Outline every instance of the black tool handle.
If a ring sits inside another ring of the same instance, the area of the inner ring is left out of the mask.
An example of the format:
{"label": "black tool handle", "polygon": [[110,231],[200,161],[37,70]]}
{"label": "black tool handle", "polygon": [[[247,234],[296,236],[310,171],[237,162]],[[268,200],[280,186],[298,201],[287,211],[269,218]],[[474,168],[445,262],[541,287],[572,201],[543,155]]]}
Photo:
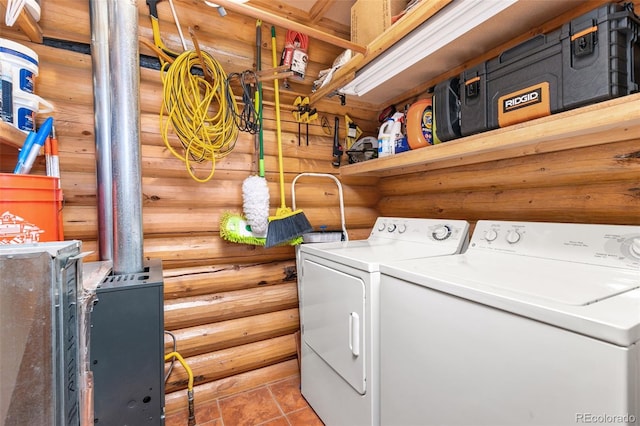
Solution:
{"label": "black tool handle", "polygon": [[339,118],[335,117],[334,141],[333,146],[333,160],[332,165],[335,167],[340,167],[341,161],[341,156],[343,155],[343,151],[342,147],[339,142]]}
{"label": "black tool handle", "polygon": [[149,8],[150,14],[153,18],[158,19],[157,7],[157,3],[161,1],[162,0],[146,0],[146,4],[147,4]]}

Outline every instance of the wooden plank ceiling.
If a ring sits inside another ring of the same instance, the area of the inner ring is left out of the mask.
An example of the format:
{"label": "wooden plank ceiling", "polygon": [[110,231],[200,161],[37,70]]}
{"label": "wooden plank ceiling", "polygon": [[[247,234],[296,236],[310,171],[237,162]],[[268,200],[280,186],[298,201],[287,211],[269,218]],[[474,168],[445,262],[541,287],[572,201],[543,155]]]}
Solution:
{"label": "wooden plank ceiling", "polygon": [[326,32],[350,40],[350,9],[356,0],[299,0],[295,2],[276,0],[249,0],[249,4],[254,7],[268,11],[272,13],[318,29],[321,29]]}

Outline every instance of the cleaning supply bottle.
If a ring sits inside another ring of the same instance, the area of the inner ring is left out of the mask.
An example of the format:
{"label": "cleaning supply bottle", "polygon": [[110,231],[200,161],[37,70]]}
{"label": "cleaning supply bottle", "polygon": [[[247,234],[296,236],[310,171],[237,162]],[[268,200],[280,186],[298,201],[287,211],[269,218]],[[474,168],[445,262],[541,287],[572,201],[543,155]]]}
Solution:
{"label": "cleaning supply bottle", "polygon": [[405,114],[402,112],[397,112],[392,115],[391,119],[394,120],[392,129],[393,145],[393,153],[395,154],[409,150],[409,146],[406,138],[402,131],[402,125],[405,119]]}
{"label": "cleaning supply bottle", "polygon": [[378,158],[380,158],[394,154],[394,144],[395,142],[394,133],[395,120],[388,118],[383,123],[380,128],[378,136]]}

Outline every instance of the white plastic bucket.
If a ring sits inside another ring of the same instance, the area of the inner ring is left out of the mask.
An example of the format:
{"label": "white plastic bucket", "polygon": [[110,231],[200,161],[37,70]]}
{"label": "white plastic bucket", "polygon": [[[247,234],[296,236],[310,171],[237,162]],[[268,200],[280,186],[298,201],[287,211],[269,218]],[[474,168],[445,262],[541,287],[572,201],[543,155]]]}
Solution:
{"label": "white plastic bucket", "polygon": [[17,128],[27,133],[31,131],[35,131],[35,117],[36,113],[49,113],[53,111],[53,105],[39,96],[34,94],[18,93],[13,99],[13,120],[12,124]]}
{"label": "white plastic bucket", "polygon": [[32,50],[18,43],[6,39],[0,38],[0,120],[14,124],[14,98],[23,95],[29,95],[34,94],[35,78],[38,74],[38,55]]}

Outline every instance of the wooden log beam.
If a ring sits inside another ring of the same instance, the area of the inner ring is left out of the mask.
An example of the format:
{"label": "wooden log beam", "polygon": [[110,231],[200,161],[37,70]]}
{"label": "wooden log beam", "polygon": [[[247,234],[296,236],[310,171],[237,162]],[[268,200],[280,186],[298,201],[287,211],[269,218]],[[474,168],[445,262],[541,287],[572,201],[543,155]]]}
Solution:
{"label": "wooden log beam", "polygon": [[164,309],[165,329],[172,330],[260,314],[298,307],[297,283],[293,282],[272,286],[218,293],[207,296],[197,296],[166,301]]}
{"label": "wooden log beam", "polygon": [[379,204],[381,214],[389,216],[426,217],[438,217],[474,221],[482,219],[505,220],[565,222],[640,225],[640,178],[625,181],[599,184],[563,186],[540,188],[521,188],[510,190],[504,189],[449,193],[431,193],[393,197],[384,197]]}
{"label": "wooden log beam", "polygon": [[[176,240],[176,245],[180,243],[179,237],[188,237],[196,234],[213,239],[218,239],[221,225],[220,219],[222,212],[216,210],[213,214],[209,208],[190,207],[187,214],[181,207],[144,207],[143,212],[143,230],[148,239],[155,237],[162,238],[173,235]],[[97,206],[76,206],[70,205],[64,207],[63,216],[65,229],[76,238],[95,238],[97,227]],[[341,220],[338,208],[331,211],[319,207],[302,210],[305,215],[315,229],[319,230],[321,226],[325,226],[327,230],[341,229]],[[377,211],[373,208],[349,208],[345,216],[345,221],[349,228],[362,228],[371,227],[377,217]],[[220,251],[228,248],[228,244],[223,241],[215,243]],[[238,206],[234,212],[238,215],[242,215],[242,207]],[[214,241],[210,240],[210,247],[213,248]]]}
{"label": "wooden log beam", "polygon": [[250,264],[210,266],[198,268],[177,268],[164,271],[164,295],[165,301],[182,297],[188,297],[246,289],[262,286],[266,286],[296,281],[296,269],[294,260],[287,261]]}
{"label": "wooden log beam", "polygon": [[430,193],[483,190],[487,188],[506,189],[558,186],[583,185],[587,183],[598,183],[627,180],[640,176],[640,163],[637,159],[640,145],[640,139],[563,151],[533,155],[525,159],[515,158],[445,169],[439,169],[404,175],[382,178],[378,187],[382,196],[397,196],[424,193]]}
{"label": "wooden log beam", "polygon": [[[298,308],[293,308],[286,310],[273,312],[209,324],[181,329],[173,331],[177,341],[177,351],[185,358],[230,348],[272,338],[295,333],[299,328]],[[165,354],[173,351],[173,341],[170,335],[165,335]]]}
{"label": "wooden log beam", "polygon": [[[186,358],[186,362],[193,371],[195,384],[200,384],[210,382],[292,359],[296,357],[296,344],[294,334],[283,336],[226,349]],[[174,368],[165,385],[165,393],[170,393],[187,387],[187,372],[178,364]],[[164,364],[168,366],[169,362]]]}
{"label": "wooden log beam", "polygon": [[[290,261],[295,258],[295,252],[293,247],[274,248],[266,249],[248,245],[220,242],[227,247],[238,246],[237,251],[234,247],[227,256],[223,251],[212,256],[207,249],[209,238],[198,236],[176,237],[178,238],[162,238],[162,250],[157,250],[158,238],[145,239],[145,258],[153,258],[162,259],[164,270],[178,268],[201,267],[207,267],[212,265],[233,263],[246,264],[265,262],[271,262]],[[98,245],[95,239],[82,239],[83,251],[89,253],[85,259],[87,262],[100,260],[98,256]],[[348,229],[348,233],[351,240],[366,239],[371,231],[371,227],[364,229]],[[65,239],[73,239],[73,235],[65,232]],[[177,252],[181,252],[177,255],[163,254]]]}
{"label": "wooden log beam", "polygon": [[[242,184],[249,175],[246,171],[231,171],[227,173],[221,173],[214,186],[203,185],[187,177],[178,178],[170,177],[163,178],[142,176],[142,199],[145,207],[182,208],[189,206],[196,209],[205,208],[236,206],[242,206]],[[300,181],[296,183],[296,205],[301,208],[311,208],[320,207],[332,209],[339,206],[339,194],[337,186],[331,181],[326,179],[314,182]],[[95,173],[74,173],[71,179],[73,185],[65,188],[65,205],[96,205],[96,182]],[[379,199],[379,191],[373,186],[354,186],[343,184],[344,203],[345,207],[373,207]],[[270,175],[266,180],[270,194],[278,194],[278,182]],[[290,190],[284,192],[291,198]]]}
{"label": "wooden log beam", "polygon": [[229,0],[221,0],[216,3],[228,10],[236,12],[256,19],[260,19],[268,23],[305,34],[314,39],[340,47],[362,53],[366,52],[366,47],[318,30],[260,9],[255,8],[246,4],[235,3]]}
{"label": "wooden log beam", "polygon": [[309,12],[309,20],[313,23],[317,23],[333,6],[336,0],[328,0],[318,1],[316,0]]}
{"label": "wooden log beam", "polygon": [[[299,372],[297,361],[292,359],[257,369],[216,380],[203,384],[199,384],[194,387],[194,393],[197,407],[199,401],[212,401],[216,399],[228,396],[254,388],[272,382],[298,376]],[[166,393],[165,404],[165,410],[168,415],[187,411],[188,407],[187,397],[185,388],[179,390]]]}
{"label": "wooden log beam", "polygon": [[224,241],[218,237],[206,236],[177,236],[175,237],[145,238],[145,256],[163,259],[163,265],[171,267],[212,264],[243,263],[251,263],[269,261],[282,261],[295,258],[294,246],[280,246],[267,249],[263,247],[243,244],[237,244]]}

